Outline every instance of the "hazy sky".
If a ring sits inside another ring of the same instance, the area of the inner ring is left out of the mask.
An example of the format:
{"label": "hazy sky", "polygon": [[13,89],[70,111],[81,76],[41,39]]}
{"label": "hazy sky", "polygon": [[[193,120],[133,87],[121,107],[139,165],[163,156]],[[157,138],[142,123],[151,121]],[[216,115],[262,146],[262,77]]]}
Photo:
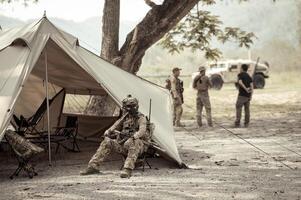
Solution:
{"label": "hazy sky", "polygon": [[[45,9],[47,12],[47,16],[50,17],[59,17],[59,18],[77,21],[82,21],[90,17],[99,16],[102,14],[104,0],[41,0],[36,4],[30,4],[27,8],[22,4],[22,0],[18,3],[13,0],[13,3],[9,4],[2,4],[0,10],[0,14],[11,17],[17,18],[22,20],[26,20],[34,18],[38,18],[42,16]],[[138,21],[145,15],[149,8],[144,2],[144,0],[121,0],[121,19],[131,21]],[[154,0],[158,3],[160,3],[164,0]]]}

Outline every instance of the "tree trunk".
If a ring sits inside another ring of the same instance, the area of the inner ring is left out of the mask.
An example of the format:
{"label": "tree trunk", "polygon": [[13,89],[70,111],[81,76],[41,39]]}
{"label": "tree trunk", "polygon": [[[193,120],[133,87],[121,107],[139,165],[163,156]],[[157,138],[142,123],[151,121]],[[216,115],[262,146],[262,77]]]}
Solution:
{"label": "tree trunk", "polygon": [[101,53],[101,57],[109,61],[111,61],[118,55],[119,49],[119,40],[120,8],[120,0],[106,0],[104,5],[102,25],[102,38]]}
{"label": "tree trunk", "polygon": [[299,41],[299,46],[301,46],[301,2],[297,2],[297,7],[299,12],[298,13],[298,27]]}
{"label": "tree trunk", "polygon": [[[105,0],[103,12],[102,25],[102,36],[101,53],[101,57],[114,64],[117,64],[114,58],[118,57],[119,49],[119,41],[120,7],[120,0]],[[93,96],[90,102],[85,111],[85,113],[98,115],[99,116],[107,116],[118,115],[118,108],[116,104],[110,96],[106,95],[107,96]]]}
{"label": "tree trunk", "polygon": [[132,73],[136,73],[139,69],[141,65],[143,57],[147,49],[157,42],[160,39],[180,21],[183,17],[187,15],[192,8],[200,1],[198,0],[165,0],[161,5],[157,5],[153,6],[151,10],[147,14],[143,20],[127,35],[126,41],[123,45],[120,50],[120,67]]}
{"label": "tree trunk", "polygon": [[[152,7],[141,22],[128,34],[125,42],[122,46],[120,50],[118,49],[119,37],[120,0],[105,0],[105,4],[103,14],[102,40],[101,57],[131,73],[136,73],[139,69],[141,65],[143,56],[145,55],[146,50],[154,44],[178,23],[183,17],[187,15],[192,8],[200,1],[198,0],[165,0],[161,5],[157,5],[150,0],[145,0],[146,4]],[[91,102],[88,108],[89,112],[95,113],[99,115],[109,115],[117,112],[116,105],[108,95],[105,100],[102,98],[94,97]],[[105,101],[107,105],[103,105]]]}

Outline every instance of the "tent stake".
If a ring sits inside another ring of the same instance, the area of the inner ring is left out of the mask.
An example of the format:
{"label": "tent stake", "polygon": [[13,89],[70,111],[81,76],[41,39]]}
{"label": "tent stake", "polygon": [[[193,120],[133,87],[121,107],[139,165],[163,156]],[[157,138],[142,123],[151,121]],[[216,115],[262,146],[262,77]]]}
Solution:
{"label": "tent stake", "polygon": [[45,71],[46,79],[45,77],[46,81],[46,93],[47,109],[47,126],[48,140],[48,144],[49,160],[49,166],[53,165],[52,164],[51,159],[51,146],[50,129],[50,119],[49,102],[49,98],[48,81],[48,70],[47,55],[47,51],[45,46]]}

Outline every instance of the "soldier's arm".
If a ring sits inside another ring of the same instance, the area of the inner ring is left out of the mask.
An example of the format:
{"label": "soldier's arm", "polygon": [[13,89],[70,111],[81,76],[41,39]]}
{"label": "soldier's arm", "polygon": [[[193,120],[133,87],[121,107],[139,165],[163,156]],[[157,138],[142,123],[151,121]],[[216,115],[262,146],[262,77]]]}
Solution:
{"label": "soldier's arm", "polygon": [[244,84],[242,80],[242,79],[241,75],[242,77],[241,73],[239,74],[238,74],[237,78],[238,76],[238,81],[237,81],[239,86],[245,90],[247,92],[249,92],[249,90]]}
{"label": "soldier's arm", "polygon": [[250,87],[251,99],[253,94],[254,89],[254,85],[253,82],[251,82]]}
{"label": "soldier's arm", "polygon": [[209,78],[209,77],[206,76],[207,80],[207,81],[209,88],[212,88],[212,84]]}
{"label": "soldier's arm", "polygon": [[180,97],[176,89],[176,80],[173,76],[171,79],[171,91],[173,98],[180,98]]}
{"label": "soldier's arm", "polygon": [[137,139],[141,138],[145,136],[147,136],[148,132],[147,131],[147,121],[145,116],[142,116],[138,119],[139,129],[134,135],[134,138]]}
{"label": "soldier's arm", "polygon": [[110,134],[114,134],[113,131],[115,130],[120,131],[122,128],[122,124],[125,118],[128,114],[127,113],[125,114],[118,120],[108,129],[106,130],[104,135],[107,136],[112,135]]}
{"label": "soldier's arm", "polygon": [[242,81],[243,80],[239,80],[238,83],[246,92],[249,92],[248,88],[246,87]]}
{"label": "soldier's arm", "polygon": [[198,82],[201,76],[199,75],[198,75],[194,78],[193,83],[193,88],[196,89],[197,85],[197,80]]}

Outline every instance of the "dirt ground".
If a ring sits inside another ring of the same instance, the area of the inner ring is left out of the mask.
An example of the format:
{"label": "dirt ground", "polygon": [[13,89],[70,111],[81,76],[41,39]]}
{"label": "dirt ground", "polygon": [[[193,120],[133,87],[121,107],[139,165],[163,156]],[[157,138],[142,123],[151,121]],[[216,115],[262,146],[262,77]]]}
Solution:
{"label": "dirt ground", "polygon": [[[49,168],[45,154],[34,162],[39,175],[30,180],[22,173],[12,181],[8,177],[16,166],[15,160],[6,152],[0,152],[0,182],[1,194],[0,199],[67,199],[168,199],[172,200],[179,199],[269,199],[273,200],[282,199],[296,200],[301,198],[301,85],[287,86],[273,84],[262,90],[256,90],[252,103],[252,116],[250,128],[231,128],[234,118],[234,105],[237,92],[232,86],[227,86],[220,91],[210,91],[215,124],[213,128],[197,128],[194,120],[194,93],[188,89],[185,93],[187,101],[184,107],[186,128],[176,128],[175,135],[180,155],[185,163],[189,166],[189,169],[179,169],[167,161],[157,158],[149,160],[152,169],[146,168],[144,172],[140,169],[135,170],[131,179],[119,179],[119,170],[122,164],[120,158],[116,157],[111,162],[105,162],[101,168],[103,175],[80,176],[78,172],[84,168],[97,147],[98,143],[81,143],[81,153],[71,153],[61,149],[55,157],[54,165]],[[228,131],[221,127],[227,127]]]}

